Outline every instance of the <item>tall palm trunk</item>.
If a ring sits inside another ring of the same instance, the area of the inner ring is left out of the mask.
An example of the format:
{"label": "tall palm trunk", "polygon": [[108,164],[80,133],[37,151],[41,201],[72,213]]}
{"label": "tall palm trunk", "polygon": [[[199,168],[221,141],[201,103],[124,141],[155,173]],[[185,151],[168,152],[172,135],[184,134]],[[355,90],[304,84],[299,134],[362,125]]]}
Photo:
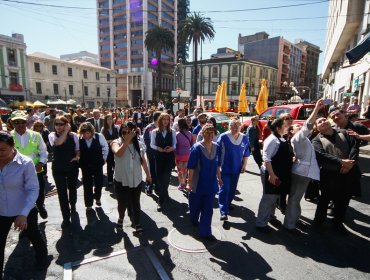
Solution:
{"label": "tall palm trunk", "polygon": [[156,53],[156,55],[158,59],[158,77],[157,75],[158,79],[158,99],[161,99],[162,85],[162,72],[161,57],[161,53],[160,51]]}
{"label": "tall palm trunk", "polygon": [[198,93],[198,79],[197,81],[198,75],[198,59],[197,61],[198,53],[198,47],[197,43],[194,43],[194,77],[194,83],[193,96],[193,100],[195,100],[195,105]]}

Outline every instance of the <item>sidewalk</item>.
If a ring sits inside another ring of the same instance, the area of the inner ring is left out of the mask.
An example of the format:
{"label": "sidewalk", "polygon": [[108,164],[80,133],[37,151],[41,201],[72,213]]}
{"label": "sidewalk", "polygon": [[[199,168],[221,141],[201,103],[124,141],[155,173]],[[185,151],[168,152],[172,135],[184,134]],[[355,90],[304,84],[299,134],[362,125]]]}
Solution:
{"label": "sidewalk", "polygon": [[[78,214],[74,215],[71,228],[62,232],[60,227],[61,217],[57,196],[52,190],[45,202],[50,217],[45,221],[39,220],[41,229],[45,232],[48,244],[49,254],[53,255],[53,260],[47,272],[37,272],[33,270],[33,252],[26,238],[19,240],[18,233],[12,230],[7,241],[5,256],[5,279],[76,279],[80,280],[109,279],[210,279],[214,280],[235,279],[316,279],[369,279],[370,267],[369,262],[370,242],[370,156],[360,155],[360,165],[364,173],[363,180],[363,198],[352,200],[348,211],[346,224],[349,234],[345,236],[333,232],[329,218],[323,234],[313,231],[311,224],[317,205],[302,201],[302,216],[300,228],[304,233],[300,236],[294,236],[286,232],[278,225],[273,226],[273,232],[267,235],[255,231],[255,217],[261,195],[261,185],[257,167],[252,158],[249,159],[247,174],[241,175],[234,204],[236,209],[230,213],[229,221],[224,223],[219,220],[220,216],[215,200],[212,228],[219,241],[213,244],[205,244],[194,239],[194,231],[189,224],[187,198],[177,188],[176,172],[172,173],[170,191],[171,202],[162,213],[157,212],[155,198],[141,194],[143,234],[139,237],[134,236],[129,220],[125,218],[123,231],[116,230],[115,223],[118,217],[113,189],[104,189],[101,208],[96,207],[92,214],[87,214],[83,205],[83,197],[82,186],[78,190]],[[87,263],[74,267],[66,273],[64,265],[72,263],[76,264]],[[277,218],[283,222],[284,215],[277,211]],[[151,259],[146,252],[146,248],[153,252]],[[53,179],[49,173],[49,182]]]}

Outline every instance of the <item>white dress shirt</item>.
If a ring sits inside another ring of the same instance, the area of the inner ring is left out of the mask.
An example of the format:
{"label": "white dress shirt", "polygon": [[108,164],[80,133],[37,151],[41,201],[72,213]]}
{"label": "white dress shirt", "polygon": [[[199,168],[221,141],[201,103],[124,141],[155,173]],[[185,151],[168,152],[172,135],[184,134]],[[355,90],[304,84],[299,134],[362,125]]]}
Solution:
{"label": "white dress shirt", "polygon": [[[97,132],[99,139],[100,145],[102,149],[102,152],[104,161],[106,161],[109,151],[109,147],[107,142],[105,138],[102,134],[98,133]],[[93,138],[95,135],[93,137],[88,140],[84,139],[88,148],[90,148],[92,144]]]}
{"label": "white dress shirt", "polygon": [[[159,129],[157,128],[153,130],[152,129],[150,139],[151,137],[150,147],[155,150],[157,150],[156,139],[156,134]],[[176,130],[175,132],[172,128],[171,130],[172,136],[172,146],[175,150],[176,149],[176,145],[177,141],[176,136]],[[168,130],[163,130],[165,131],[160,132],[164,138],[165,138],[168,132],[166,131]]]}

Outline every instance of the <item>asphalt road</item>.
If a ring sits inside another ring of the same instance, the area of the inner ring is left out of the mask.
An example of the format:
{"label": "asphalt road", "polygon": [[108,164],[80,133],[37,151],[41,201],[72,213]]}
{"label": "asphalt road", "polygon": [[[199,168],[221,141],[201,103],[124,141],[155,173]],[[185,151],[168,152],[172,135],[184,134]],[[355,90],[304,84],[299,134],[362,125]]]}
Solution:
{"label": "asphalt road", "polygon": [[[191,238],[192,230],[188,221],[187,197],[176,188],[177,181],[173,172],[170,189],[171,201],[161,214],[156,211],[155,197],[149,197],[142,193],[142,223],[145,233],[139,237],[135,237],[129,221],[125,219],[123,231],[116,231],[115,224],[118,217],[113,190],[108,188],[103,191],[102,208],[96,208],[93,214],[87,215],[84,208],[82,186],[78,191],[78,214],[73,217],[72,226],[67,230],[62,231],[60,227],[61,217],[57,196],[51,190],[46,201],[46,207],[49,213],[49,219],[38,221],[47,238],[49,253],[53,259],[47,271],[35,271],[33,267],[34,260],[33,253],[26,238],[19,238],[18,233],[12,230],[8,237],[6,251],[5,279],[63,279],[65,263],[85,261],[89,263],[73,267],[72,274],[73,279],[160,279],[158,273],[163,267],[162,280],[166,275],[171,279],[354,279],[370,279],[370,208],[370,156],[362,155],[360,164],[364,173],[362,181],[363,185],[363,197],[352,201],[348,210],[346,225],[349,233],[345,235],[339,234],[332,229],[330,219],[326,222],[323,234],[315,232],[311,226],[316,206],[303,200],[300,230],[304,233],[299,236],[292,235],[278,226],[272,226],[273,231],[266,235],[255,230],[255,217],[261,195],[261,185],[257,167],[252,158],[248,161],[248,173],[241,175],[235,200],[235,207],[226,223],[219,221],[220,216],[215,199],[213,222],[214,234],[219,236],[219,242],[210,244],[202,244],[207,248],[202,252],[185,252],[172,246],[168,237],[170,233],[173,241],[189,247],[200,246],[198,241]],[[144,253],[146,247],[154,254],[154,260]],[[277,210],[277,218],[283,222],[283,215]],[[115,257],[100,259],[110,254],[120,254]],[[51,173],[48,181],[52,183]]]}

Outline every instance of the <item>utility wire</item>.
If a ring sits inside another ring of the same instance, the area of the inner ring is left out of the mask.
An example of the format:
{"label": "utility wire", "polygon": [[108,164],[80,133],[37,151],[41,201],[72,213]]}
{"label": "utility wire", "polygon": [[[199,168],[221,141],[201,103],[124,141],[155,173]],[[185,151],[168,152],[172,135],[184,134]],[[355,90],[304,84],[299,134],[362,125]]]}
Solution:
{"label": "utility wire", "polygon": [[[253,11],[266,10],[286,8],[312,5],[319,4],[331,1],[332,0],[323,0],[319,1],[303,3],[284,5],[264,7],[254,8],[241,9],[225,10],[216,10],[202,11],[198,11],[196,12],[205,13],[225,13],[242,12]],[[71,9],[88,10],[112,10],[112,9],[104,7],[95,8],[76,6],[55,5],[53,4],[46,4],[34,2],[30,2],[15,0],[0,0],[0,1],[5,2],[21,4],[26,5],[30,5],[46,7],[57,8]],[[163,10],[159,12],[174,12],[175,10],[170,9],[172,10]],[[149,10],[145,10],[147,11],[157,12],[159,11]],[[140,9],[138,10],[141,11],[145,11],[141,9]]]}

